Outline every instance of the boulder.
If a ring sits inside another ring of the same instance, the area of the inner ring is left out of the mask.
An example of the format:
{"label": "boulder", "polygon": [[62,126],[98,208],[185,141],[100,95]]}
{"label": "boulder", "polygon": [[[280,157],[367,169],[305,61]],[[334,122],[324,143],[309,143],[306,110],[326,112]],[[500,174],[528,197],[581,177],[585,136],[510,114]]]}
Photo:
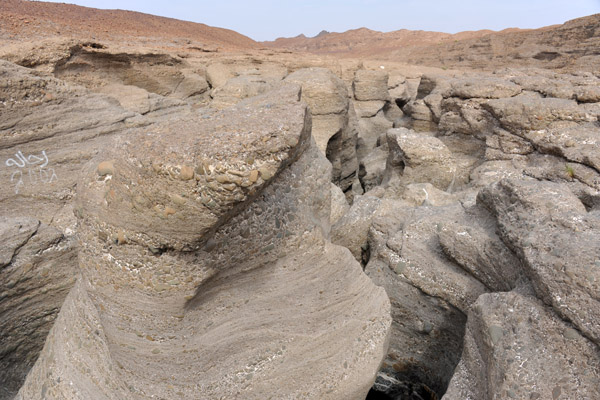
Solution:
{"label": "boulder", "polygon": [[253,75],[248,75],[246,76],[237,76],[230,79],[223,85],[213,90],[212,95],[211,107],[222,109],[233,106],[244,99],[262,94],[268,91],[274,87],[277,81]]}
{"label": "boulder", "polygon": [[319,115],[336,114],[347,112],[348,106],[348,93],[344,82],[340,79],[328,69],[324,68],[305,68],[294,72],[286,77],[285,82],[294,83],[302,86],[302,100],[306,102],[310,109],[313,116]]}
{"label": "boulder", "polygon": [[357,261],[363,262],[363,256],[367,249],[367,242],[368,232],[373,218],[381,202],[379,198],[373,196],[366,195],[356,197],[349,211],[332,226],[331,231],[331,239],[332,243],[340,245],[349,249]]}
{"label": "boulder", "polygon": [[479,98],[496,99],[512,97],[518,95],[522,90],[520,86],[510,81],[494,77],[472,75],[467,77],[454,79],[450,83],[450,88],[444,92],[444,97],[457,97],[462,99]]}
{"label": "boulder", "polygon": [[517,156],[521,156],[533,153],[536,150],[530,141],[499,128],[495,128],[492,134],[486,137],[486,152],[485,156],[486,160],[505,159],[511,159]]}
{"label": "boulder", "polygon": [[302,85],[302,101],[307,103],[312,115],[312,135],[318,147],[333,165],[333,172],[332,181],[338,185],[344,191],[348,191],[356,177],[358,166],[356,155],[356,143],[358,134],[357,119],[354,109],[348,98],[348,92],[343,81],[329,70],[324,68],[305,68],[294,72],[285,79],[286,83]]}
{"label": "boulder", "polygon": [[396,128],[388,131],[387,135],[389,151],[384,182],[397,179],[405,185],[412,183],[429,183],[441,190],[446,190],[453,181],[457,170],[451,153],[442,141],[434,137],[422,135],[404,128]]}
{"label": "boulder", "polygon": [[386,242],[387,249],[384,253],[386,261],[399,277],[429,295],[441,298],[466,314],[470,306],[477,298],[481,294],[487,291],[484,285],[468,272],[447,258],[441,247],[438,235],[446,223],[452,218],[464,218],[460,204],[455,203],[444,207],[420,207],[411,212],[410,216],[406,218],[401,226],[397,226],[395,232],[391,232]]}
{"label": "boulder", "polygon": [[388,75],[386,72],[379,70],[370,70],[360,69],[356,71],[353,84],[354,99],[361,101],[370,101],[375,100],[384,101],[388,101],[390,97],[388,91]]}
{"label": "boulder", "polygon": [[209,85],[205,77],[188,70],[182,70],[182,79],[170,96],[179,99],[187,99],[192,98],[197,99],[203,97],[207,97],[209,89]]}
{"label": "boulder", "polygon": [[578,102],[583,103],[600,103],[600,89],[598,86],[599,82],[594,85],[587,85],[579,87],[575,89],[575,98]]}
{"label": "boulder", "polygon": [[600,356],[597,347],[569,325],[558,318],[536,299],[513,292],[484,294],[479,298],[469,313],[462,357],[443,400],[481,399],[494,398],[519,399],[592,399],[600,397]]}
{"label": "boulder", "polygon": [[596,343],[600,344],[600,310],[598,285],[600,281],[600,249],[597,245],[600,239],[600,219],[597,214],[587,212],[585,207],[575,195],[564,185],[534,180],[510,180],[506,179],[483,189],[479,194],[478,202],[490,209],[497,219],[501,239],[524,261],[524,268],[533,285],[537,295],[547,304],[552,306],[559,315],[572,323],[587,337]]}
{"label": "boulder", "polygon": [[587,123],[579,124],[569,123],[569,126],[555,127],[548,129],[524,132],[522,136],[534,146],[538,152],[548,154],[558,155],[570,161],[580,163],[588,166],[600,172],[600,133],[600,127],[594,123]]}
{"label": "boulder", "polygon": [[460,221],[450,221],[442,225],[438,234],[440,245],[445,254],[486,286],[488,290],[493,292],[502,291],[509,291],[517,287],[527,285],[528,281],[523,271],[522,263],[512,251],[507,248],[495,232],[495,221],[485,210],[481,210],[475,207],[471,211],[472,218],[466,218]]}
{"label": "boulder", "polygon": [[367,118],[374,117],[379,111],[383,109],[386,104],[386,102],[379,100],[373,100],[369,101],[355,101],[353,102],[356,113],[358,118]]}
{"label": "boulder", "polygon": [[381,147],[376,147],[365,157],[360,161],[359,173],[358,177],[366,193],[373,188],[380,185],[382,181],[386,166],[386,161],[388,157],[388,153],[387,150]]}
{"label": "boulder", "polygon": [[509,98],[494,99],[482,104],[482,107],[489,112],[498,120],[502,127],[510,132],[517,134],[522,131],[537,130],[541,130],[549,128],[551,124],[558,121],[589,122],[593,121],[592,117],[579,107],[575,101],[563,99],[551,98],[533,98],[522,96],[518,96]]}
{"label": "boulder", "polygon": [[544,76],[544,71],[537,70],[535,71],[530,71],[536,75],[528,75],[518,76],[511,78],[511,81],[522,87],[523,90],[532,91],[539,93],[546,97],[560,98],[570,100],[574,99],[575,89],[573,85],[567,81],[559,79],[555,76]]}
{"label": "boulder", "polygon": [[479,139],[485,140],[486,136],[497,126],[497,123],[489,112],[485,110],[481,105],[487,101],[475,99],[464,100],[456,98],[451,98],[442,100],[441,107],[441,113],[438,126],[438,131],[449,133],[460,133],[474,136]]}

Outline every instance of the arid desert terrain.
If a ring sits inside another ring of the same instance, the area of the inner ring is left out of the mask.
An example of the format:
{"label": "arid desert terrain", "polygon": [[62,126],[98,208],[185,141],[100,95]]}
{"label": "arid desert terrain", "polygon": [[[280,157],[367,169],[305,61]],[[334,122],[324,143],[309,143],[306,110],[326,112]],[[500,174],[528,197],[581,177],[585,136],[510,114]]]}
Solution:
{"label": "arid desert terrain", "polygon": [[600,13],[540,29],[447,33],[401,30],[385,33],[365,29],[257,42],[234,31],[128,11],[108,11],[57,3],[5,0],[0,3],[0,343],[0,400],[244,399],[393,400],[600,399]]}

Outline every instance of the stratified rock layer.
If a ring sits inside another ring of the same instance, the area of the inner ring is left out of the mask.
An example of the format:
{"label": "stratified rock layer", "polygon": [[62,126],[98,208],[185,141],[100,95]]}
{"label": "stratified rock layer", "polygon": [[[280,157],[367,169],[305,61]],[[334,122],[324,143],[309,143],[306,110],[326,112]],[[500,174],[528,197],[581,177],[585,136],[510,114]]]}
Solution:
{"label": "stratified rock layer", "polygon": [[63,302],[76,278],[77,254],[74,239],[65,237],[61,232],[34,219],[22,217],[0,217],[0,241],[2,245],[0,252],[0,351],[0,399],[12,399],[25,379],[28,372],[35,362]]}
{"label": "stratified rock layer", "polygon": [[81,277],[66,301],[39,358],[19,394],[19,399],[67,399],[222,398],[261,399],[265,398],[364,399],[388,347],[389,299],[364,275],[348,250],[328,243],[331,167],[310,138],[310,117],[300,99],[299,87],[290,85],[276,92],[244,101],[232,109],[214,113],[209,119],[193,117],[128,131],[116,139],[111,151],[88,166],[80,182],[76,212],[79,222]]}

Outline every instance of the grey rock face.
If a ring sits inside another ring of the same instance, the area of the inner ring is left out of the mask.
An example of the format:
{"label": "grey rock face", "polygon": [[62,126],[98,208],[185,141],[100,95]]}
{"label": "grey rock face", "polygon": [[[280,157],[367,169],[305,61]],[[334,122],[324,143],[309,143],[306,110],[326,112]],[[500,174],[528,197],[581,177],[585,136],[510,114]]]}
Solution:
{"label": "grey rock face", "polygon": [[343,192],[337,185],[331,183],[330,187],[331,191],[331,208],[330,225],[334,224],[350,209],[350,205],[349,205]]}
{"label": "grey rock face", "polygon": [[312,134],[318,147],[333,165],[333,171],[332,181],[338,185],[345,192],[349,190],[356,178],[358,167],[358,161],[356,155],[356,143],[358,135],[357,118],[351,103],[348,98],[348,92],[343,81],[333,74],[330,70],[323,68],[310,68],[299,70],[291,74],[284,81],[301,85],[302,89],[302,101],[307,103],[312,115]]}
{"label": "grey rock face", "polygon": [[278,81],[274,79],[268,79],[261,76],[247,75],[249,76],[237,76],[228,80],[221,86],[213,90],[211,106],[218,109],[222,109],[233,106],[244,99],[262,94],[273,88]]}
{"label": "grey rock face", "polygon": [[522,135],[535,146],[541,153],[558,155],[567,160],[583,164],[593,168],[600,173],[600,155],[597,150],[600,146],[600,128],[597,124],[593,123],[578,124],[570,123],[569,126],[551,128],[546,130],[528,131]]}
{"label": "grey rock face", "polygon": [[0,194],[0,203],[3,210],[10,210],[12,215],[29,215],[45,223],[72,229],[75,223],[70,205],[78,177],[83,166],[106,142],[110,136],[124,128],[126,120],[135,115],[120,107],[116,100],[89,92],[80,87],[73,87],[60,80],[41,76],[35,72],[0,60],[0,112],[2,116],[0,124],[0,180],[6,187]]}
{"label": "grey rock face", "polygon": [[365,270],[374,283],[385,288],[392,304],[392,332],[390,340],[390,350],[374,386],[379,391],[402,398],[411,395],[414,390],[422,394],[424,398],[431,398],[432,393],[442,394],[447,386],[460,357],[466,317],[463,313],[442,299],[428,295],[399,277],[390,266],[379,261],[370,261]]}
{"label": "grey rock face", "polygon": [[379,198],[371,196],[365,195],[356,198],[349,211],[343,216],[332,226],[331,235],[331,239],[333,243],[343,246],[349,249],[357,261],[363,262],[363,254],[367,248],[367,236],[371,222],[381,202]]}
{"label": "grey rock face", "polygon": [[460,222],[451,221],[443,224],[438,235],[441,246],[445,254],[485,285],[489,291],[509,291],[525,283],[527,279],[524,275],[521,262],[504,244],[495,233],[495,220],[482,211],[474,209],[471,218],[466,218]]}
{"label": "grey rock face", "polygon": [[442,190],[446,190],[453,182],[456,172],[456,166],[451,153],[445,145],[437,138],[419,134],[403,128],[388,130],[387,136],[389,151],[389,157],[387,162],[385,180],[399,179],[403,184],[416,183],[429,183]]}
{"label": "grey rock face", "polygon": [[396,381],[387,383],[388,391],[400,390],[406,394],[406,389],[400,389],[410,383],[423,385],[419,391],[432,391],[438,395],[442,395],[460,358],[466,313],[471,302],[475,301],[478,295],[486,291],[483,285],[446,257],[439,244],[438,234],[447,221],[462,217],[460,206],[434,207],[414,207],[400,200],[384,199],[374,217],[368,236],[370,257],[365,272],[378,284],[384,287],[391,300],[393,320],[390,350],[377,380],[377,385],[383,385],[387,377]]}
{"label": "grey rock face", "polygon": [[587,212],[584,206],[565,186],[548,182],[504,180],[479,192],[478,200],[497,216],[501,238],[523,259],[526,272],[530,278],[538,296],[547,304],[552,306],[559,315],[571,322],[585,335],[597,344],[600,342],[600,318],[599,295],[600,270],[598,266],[600,258],[600,248],[596,245],[600,239],[600,221],[597,215]]}
{"label": "grey rock face", "polygon": [[382,182],[388,156],[388,150],[380,146],[375,148],[365,157],[360,161],[359,178],[362,186],[366,192],[375,187],[380,185]]}
{"label": "grey rock face", "polygon": [[483,104],[483,107],[495,117],[506,130],[515,133],[525,130],[540,130],[548,128],[552,123],[560,121],[587,122],[592,118],[584,110],[577,106],[576,101],[553,98],[534,98],[521,96],[511,98],[494,99]]}
{"label": "grey rock face", "polygon": [[512,292],[485,294],[478,299],[469,315],[466,331],[463,355],[443,400],[506,398],[511,399],[593,399],[600,396],[600,354],[596,346],[543,306],[537,299]]}
{"label": "grey rock face", "polygon": [[360,118],[358,122],[359,129],[357,143],[357,156],[360,161],[371,152],[374,148],[378,146],[378,138],[383,134],[393,127],[393,123],[385,117],[385,113],[383,111],[379,111],[374,117],[366,118]]}
{"label": "grey rock face", "polygon": [[512,82],[496,78],[481,76],[467,76],[469,77],[456,79],[451,81],[449,90],[444,95],[444,97],[456,97],[464,99],[477,98],[481,98],[496,99],[512,97],[521,93],[521,87]]}
{"label": "grey rock face", "polygon": [[34,364],[64,300],[76,280],[77,253],[74,239],[64,237],[61,232],[34,219],[0,217],[0,239],[2,246],[0,253],[0,379],[0,399],[11,399],[17,393],[30,369]]}
{"label": "grey rock face", "polygon": [[353,85],[354,99],[361,101],[371,101],[375,100],[384,101],[388,101],[390,97],[388,91],[388,74],[383,71],[358,69],[355,74]]}
{"label": "grey rock face", "polygon": [[205,120],[198,115],[130,130],[116,138],[112,148],[87,166],[80,181],[76,209],[79,225],[81,277],[65,302],[41,354],[20,391],[18,399],[118,398],[122,399],[196,397],[210,399],[222,397],[256,399],[291,396],[320,399],[364,399],[388,346],[389,302],[382,289],[375,288],[346,249],[328,242],[331,199],[330,166],[311,139],[310,115],[299,99],[300,87],[288,85],[273,93],[246,100]]}

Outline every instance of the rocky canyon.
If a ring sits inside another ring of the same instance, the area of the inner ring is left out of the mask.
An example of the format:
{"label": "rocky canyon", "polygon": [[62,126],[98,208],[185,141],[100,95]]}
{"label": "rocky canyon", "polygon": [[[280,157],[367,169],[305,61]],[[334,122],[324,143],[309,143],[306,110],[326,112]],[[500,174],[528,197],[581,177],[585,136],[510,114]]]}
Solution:
{"label": "rocky canyon", "polygon": [[374,32],[365,29],[259,42],[229,30],[127,11],[107,11],[56,3],[4,0],[0,5],[0,306],[0,400],[87,399],[391,399],[395,400],[600,399],[600,14],[536,30],[478,31],[452,35],[419,31]]}

